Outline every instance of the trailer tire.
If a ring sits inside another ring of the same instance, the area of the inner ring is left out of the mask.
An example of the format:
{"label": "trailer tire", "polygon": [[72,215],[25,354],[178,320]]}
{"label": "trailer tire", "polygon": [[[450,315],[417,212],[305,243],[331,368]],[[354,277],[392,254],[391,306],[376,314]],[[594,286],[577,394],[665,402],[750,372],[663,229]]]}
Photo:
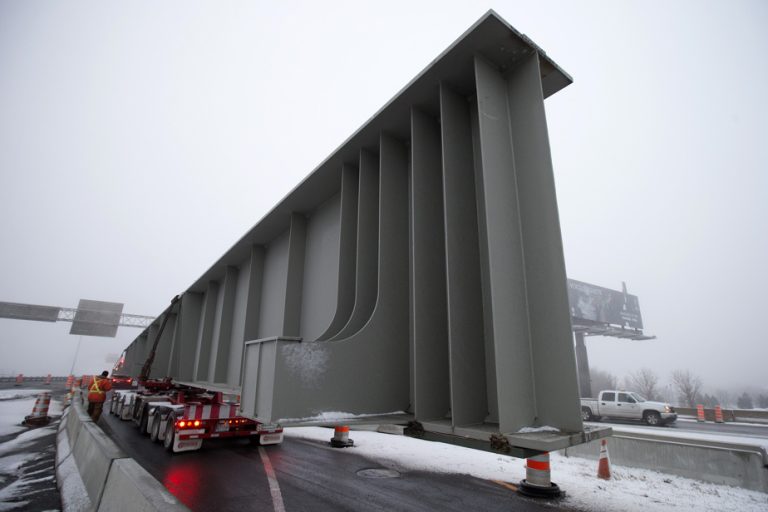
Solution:
{"label": "trailer tire", "polygon": [[169,414],[164,426],[165,430],[165,437],[163,441],[163,444],[166,450],[174,454],[173,449],[175,442],[175,438],[176,434],[175,429],[175,419],[173,414]]}
{"label": "trailer tire", "polygon": [[148,435],[147,429],[148,421],[148,406],[143,404],[139,412],[138,423],[139,421],[139,428],[141,435]]}
{"label": "trailer tire", "polygon": [[155,413],[154,416],[153,424],[150,435],[151,442],[158,442],[159,440],[161,420],[161,416],[159,413]]}

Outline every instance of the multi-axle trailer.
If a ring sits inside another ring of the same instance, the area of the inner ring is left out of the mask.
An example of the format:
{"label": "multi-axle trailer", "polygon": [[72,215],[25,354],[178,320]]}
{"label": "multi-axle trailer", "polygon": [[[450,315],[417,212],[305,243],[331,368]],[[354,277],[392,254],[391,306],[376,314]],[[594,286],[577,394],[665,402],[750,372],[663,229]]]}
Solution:
{"label": "multi-axle trailer", "polygon": [[283,437],[283,428],[275,424],[264,424],[238,415],[240,404],[238,395],[178,383],[166,378],[162,380],[145,381],[137,391],[116,390],[112,392],[109,411],[124,420],[131,420],[137,425],[141,434],[149,436],[152,441],[162,443],[166,449],[174,453],[199,450],[205,439],[249,438],[252,443],[259,445],[281,444]]}

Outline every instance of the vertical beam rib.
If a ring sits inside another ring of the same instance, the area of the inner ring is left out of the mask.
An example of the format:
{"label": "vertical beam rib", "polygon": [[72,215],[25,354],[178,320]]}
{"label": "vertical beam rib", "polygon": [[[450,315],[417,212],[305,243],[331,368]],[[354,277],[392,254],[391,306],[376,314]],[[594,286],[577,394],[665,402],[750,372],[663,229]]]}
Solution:
{"label": "vertical beam rib", "polygon": [[411,314],[413,334],[414,396],[414,412],[420,420],[443,419],[450,410],[449,356],[446,302],[445,242],[444,231],[440,127],[436,120],[413,108],[411,114],[411,235],[412,295]]}
{"label": "vertical beam rib", "polygon": [[365,150],[361,150],[360,155],[357,234],[355,301],[352,313],[346,325],[333,339],[343,339],[356,333],[365,325],[371,316],[376,303],[378,278],[379,196],[379,163],[377,156]]}
{"label": "vertical beam rib", "polygon": [[487,259],[481,263],[487,266],[487,289],[492,318],[490,335],[493,341],[499,411],[499,427],[501,432],[514,432],[522,427],[534,424],[536,415],[534,396],[525,272],[519,205],[519,193],[515,177],[514,157],[511,143],[510,122],[507,101],[507,83],[495,68],[477,56],[475,66],[477,93],[482,189],[484,204],[480,215],[484,218]]}
{"label": "vertical beam rib", "polygon": [[483,302],[481,280],[478,229],[470,107],[466,99],[441,83],[440,94],[445,234],[446,287],[448,315],[448,336],[450,348],[451,407],[453,426],[464,426],[483,422],[488,414],[488,404],[483,317]]}
{"label": "vertical beam rib", "polygon": [[358,198],[359,179],[358,169],[349,165],[344,165],[342,169],[341,186],[339,253],[339,267],[337,304],[336,311],[329,327],[318,339],[327,340],[339,333],[349,320],[355,303],[355,283],[357,239]]}
{"label": "vertical beam rib", "polygon": [[305,259],[306,237],[306,217],[294,211],[291,215],[289,238],[288,259],[284,315],[282,335],[292,337],[300,337],[300,332],[303,280]]}
{"label": "vertical beam rib", "polygon": [[582,431],[577,388],[568,384],[577,382],[575,359],[571,339],[571,328],[562,242],[541,82],[538,55],[534,54],[526,58],[508,77],[508,91],[511,133],[514,149],[514,165],[517,182],[526,278],[531,285],[526,288],[531,341],[534,384],[539,422],[572,431]]}
{"label": "vertical beam rib", "polygon": [[192,381],[196,377],[194,372],[196,361],[197,344],[201,322],[203,299],[202,293],[186,292],[181,296],[179,327],[177,330],[179,332],[178,343],[175,344],[178,361],[178,373],[171,374],[182,381]]}
{"label": "vertical beam rib", "polygon": [[219,283],[215,281],[210,281],[206,292],[203,299],[202,311],[200,317],[200,324],[197,341],[195,367],[195,376],[194,380],[204,382],[208,381],[209,375],[209,368],[214,325],[219,291]]}
{"label": "vertical beam rib", "polygon": [[217,339],[215,345],[216,349],[209,373],[213,382],[222,383],[227,383],[227,374],[229,363],[229,356],[231,345],[235,296],[238,278],[238,267],[227,266],[225,270],[225,275],[223,281],[223,287],[216,336]]}

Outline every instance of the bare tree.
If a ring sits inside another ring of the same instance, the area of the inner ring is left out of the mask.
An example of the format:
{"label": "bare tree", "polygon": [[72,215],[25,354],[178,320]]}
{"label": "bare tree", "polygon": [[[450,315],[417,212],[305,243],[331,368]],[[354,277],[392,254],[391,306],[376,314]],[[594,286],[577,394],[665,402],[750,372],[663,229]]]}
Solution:
{"label": "bare tree", "polygon": [[674,386],[678,392],[681,403],[689,407],[695,407],[697,403],[702,386],[701,378],[693,374],[688,370],[676,370],[672,372],[671,380]]}
{"label": "bare tree", "polygon": [[596,368],[590,368],[590,374],[592,386],[592,391],[596,396],[601,390],[617,389],[618,385],[618,380],[616,376],[606,371],[603,371]]}
{"label": "bare tree", "polygon": [[636,391],[649,400],[660,400],[660,394],[658,384],[658,377],[650,368],[643,368],[635,372],[630,373],[626,381],[629,389]]}

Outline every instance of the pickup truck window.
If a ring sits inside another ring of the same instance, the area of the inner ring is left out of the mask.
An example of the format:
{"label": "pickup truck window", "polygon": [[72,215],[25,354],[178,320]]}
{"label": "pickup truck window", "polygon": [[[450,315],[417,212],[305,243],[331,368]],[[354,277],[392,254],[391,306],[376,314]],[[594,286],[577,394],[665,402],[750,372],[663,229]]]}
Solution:
{"label": "pickup truck window", "polygon": [[630,396],[634,398],[637,402],[641,403],[646,401],[645,398],[638,394],[633,392],[634,393],[630,393]]}
{"label": "pickup truck window", "polygon": [[635,403],[635,400],[631,398],[630,397],[628,393],[619,393],[618,396],[618,401],[620,402],[631,403]]}
{"label": "pickup truck window", "polygon": [[615,401],[615,393],[613,392],[606,392],[602,394],[602,396],[601,400],[604,401]]}

